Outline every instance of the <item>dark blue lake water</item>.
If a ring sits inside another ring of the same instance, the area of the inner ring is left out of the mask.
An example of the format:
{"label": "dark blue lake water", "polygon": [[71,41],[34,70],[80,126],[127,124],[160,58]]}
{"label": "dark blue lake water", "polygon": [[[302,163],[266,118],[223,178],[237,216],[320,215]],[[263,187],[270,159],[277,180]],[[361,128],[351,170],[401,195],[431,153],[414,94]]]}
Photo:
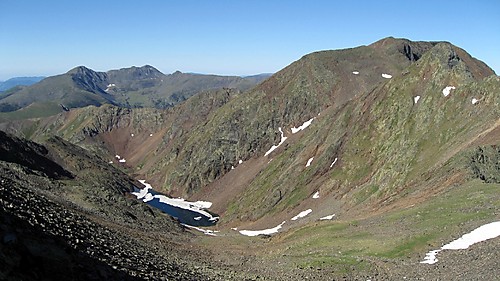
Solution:
{"label": "dark blue lake water", "polygon": [[[213,216],[208,217],[207,216],[198,212],[173,206],[169,204],[161,202],[159,198],[155,198],[147,202],[146,203],[177,219],[181,223],[193,226],[213,226],[217,223],[218,219],[212,219],[219,216],[206,210],[203,210]],[[153,195],[165,195],[158,192],[151,190],[148,191]]]}

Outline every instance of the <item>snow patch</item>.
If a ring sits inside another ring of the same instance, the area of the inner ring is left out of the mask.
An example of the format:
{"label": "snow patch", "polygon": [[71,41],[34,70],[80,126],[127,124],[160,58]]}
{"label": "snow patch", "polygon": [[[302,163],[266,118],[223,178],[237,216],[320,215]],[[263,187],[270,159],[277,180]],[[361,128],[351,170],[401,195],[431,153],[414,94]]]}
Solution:
{"label": "snow patch", "polygon": [[113,82],[112,84],[108,84],[106,89],[105,90],[107,93],[111,88],[116,86]]}
{"label": "snow patch", "polygon": [[333,162],[331,163],[330,167],[331,169],[336,162],[337,162],[338,158],[335,158]]}
{"label": "snow patch", "polygon": [[382,77],[388,79],[392,78],[392,75],[384,73],[383,72]]}
{"label": "snow patch", "polygon": [[359,71],[353,71],[352,74],[357,75],[359,74]]}
{"label": "snow patch", "polygon": [[192,218],[197,221],[201,220],[203,218],[201,216],[197,216],[197,217]]}
{"label": "snow patch", "polygon": [[111,164],[113,164],[113,161],[109,161],[108,163]]}
{"label": "snow patch", "polygon": [[414,99],[414,103],[417,104],[420,98],[420,96],[415,96]]}
{"label": "snow patch", "polygon": [[244,162],[240,159],[238,162],[238,164],[242,164]]}
{"label": "snow patch", "polygon": [[320,218],[320,220],[330,220],[334,218],[335,216],[335,214],[331,214],[333,215],[330,215]]}
{"label": "snow patch", "polygon": [[306,166],[307,167],[309,167],[310,166],[312,162],[314,157],[312,157],[307,161]]}
{"label": "snow patch", "polygon": [[207,235],[214,236],[218,236],[214,233],[218,233],[219,231],[210,230],[206,229],[199,228],[194,226],[192,226],[185,224],[181,224],[184,226],[188,228],[196,230],[202,232]]}
{"label": "snow patch", "polygon": [[314,199],[318,199],[320,196],[319,191],[316,191],[312,197]]}
{"label": "snow patch", "polygon": [[125,163],[126,161],[127,160],[123,158],[118,161],[121,163]]}
{"label": "snow patch", "polygon": [[279,128],[278,128],[281,134],[281,139],[279,144],[278,145],[274,145],[266,152],[264,156],[266,156],[273,152],[276,149],[282,144],[286,141],[287,137],[285,137],[283,132],[280,126]]}
{"label": "snow patch", "polygon": [[435,250],[428,252],[424,258],[424,260],[419,263],[428,264],[433,264],[437,262],[438,260],[436,256],[442,250]]}
{"label": "snow patch", "polygon": [[122,156],[116,155],[115,154],[115,158],[120,159],[121,157]]}
{"label": "snow patch", "polygon": [[466,249],[470,247],[471,245],[494,238],[500,236],[500,221],[489,223],[475,229],[469,233],[465,234],[461,237],[445,245],[438,250],[434,250],[427,253],[423,261],[419,263],[433,264],[438,261],[437,256],[438,253],[443,250],[457,250]]}
{"label": "snow patch", "polygon": [[235,169],[234,166],[231,166],[231,170],[234,170]]}
{"label": "snow patch", "polygon": [[134,137],[134,134],[132,132],[131,137]]}
{"label": "snow patch", "polygon": [[302,130],[303,130],[309,126],[310,126],[312,122],[315,118],[311,118],[311,119],[305,122],[300,126],[296,128],[295,127],[291,128],[292,135],[293,134],[294,134]]}
{"label": "snow patch", "polygon": [[146,180],[139,180],[139,182],[145,186],[144,188],[139,190],[139,192],[133,192],[131,193],[137,197],[137,199],[142,199],[148,194],[150,189],[152,189],[152,186],[149,184],[144,181]]}
{"label": "snow patch", "polygon": [[152,137],[154,135],[152,133],[148,136]]}
{"label": "snow patch", "polygon": [[457,89],[453,86],[449,86],[445,87],[442,91],[443,94],[446,98],[451,92],[451,90]]}
{"label": "snow patch", "polygon": [[287,221],[283,221],[282,223],[277,226],[273,228],[261,230],[243,230],[239,231],[241,235],[249,236],[268,235],[276,233],[282,228],[283,224]]}
{"label": "snow patch", "polygon": [[471,101],[473,105],[479,102],[479,100],[475,98],[471,98],[473,99]]}
{"label": "snow patch", "polygon": [[212,202],[204,201],[197,201],[193,203],[190,203],[202,209],[208,209],[212,206]]}
{"label": "snow patch", "polygon": [[302,218],[306,216],[312,212],[312,209],[308,209],[306,210],[301,212],[297,215],[292,218],[291,220],[294,221],[300,218]]}

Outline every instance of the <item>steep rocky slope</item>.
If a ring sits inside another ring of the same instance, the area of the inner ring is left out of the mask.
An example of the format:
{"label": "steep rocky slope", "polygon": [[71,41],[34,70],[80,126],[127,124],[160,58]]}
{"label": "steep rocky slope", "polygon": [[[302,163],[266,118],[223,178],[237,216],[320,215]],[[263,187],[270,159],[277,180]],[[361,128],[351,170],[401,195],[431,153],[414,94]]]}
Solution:
{"label": "steep rocky slope", "polygon": [[[108,163],[82,149],[59,138],[49,139],[45,146],[1,133],[2,152],[0,156],[0,235],[1,239],[0,250],[0,279],[5,280],[103,280],[156,280],[160,277],[170,280],[217,280],[224,276],[237,278],[237,274],[228,271],[223,274],[216,269],[206,265],[205,261],[186,245],[191,238],[180,225],[170,218],[127,195],[138,183]],[[208,258],[210,252],[204,252]]]}

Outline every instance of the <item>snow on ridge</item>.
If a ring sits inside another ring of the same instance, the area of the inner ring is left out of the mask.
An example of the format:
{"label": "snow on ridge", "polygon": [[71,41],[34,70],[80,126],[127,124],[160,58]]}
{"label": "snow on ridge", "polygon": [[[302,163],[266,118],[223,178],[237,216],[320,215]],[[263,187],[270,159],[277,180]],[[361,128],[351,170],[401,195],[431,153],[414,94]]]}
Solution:
{"label": "snow on ridge", "polygon": [[337,215],[333,214],[331,215],[329,215],[321,218],[318,220],[331,220],[332,219]]}
{"label": "snow on ridge", "polygon": [[446,97],[452,92],[450,91],[456,89],[456,87],[454,86],[448,86],[446,87],[442,90],[443,95]]}
{"label": "snow on ridge", "polygon": [[311,157],[307,162],[305,167],[309,167],[311,164],[314,158],[315,157]]}
{"label": "snow on ridge", "polygon": [[383,72],[382,77],[388,79],[392,78],[392,75],[384,73]]}
{"label": "snow on ridge", "polygon": [[273,228],[261,230],[239,230],[240,234],[247,236],[269,235],[272,234],[276,233],[282,228],[283,224],[285,224],[286,221],[283,221],[282,223],[277,226]]}
{"label": "snow on ridge", "polygon": [[268,155],[276,149],[282,144],[286,141],[287,137],[284,136],[284,132],[282,130],[280,126],[278,129],[280,131],[281,135],[281,139],[279,144],[278,145],[274,145],[266,152],[264,156],[267,156]]}
{"label": "snow on ridge", "polygon": [[432,264],[438,262],[437,255],[441,250],[455,250],[466,249],[470,247],[471,245],[494,238],[499,237],[500,235],[500,221],[490,223],[486,224],[479,227],[457,239],[441,247],[440,249],[431,251],[427,253],[423,261],[419,263]]}
{"label": "snow on ridge", "polygon": [[302,130],[303,130],[309,126],[310,126],[312,122],[315,118],[311,118],[311,119],[305,122],[300,126],[296,128],[295,127],[291,128],[292,135],[293,134],[294,134]]}
{"label": "snow on ridge", "polygon": [[418,95],[414,97],[414,103],[417,104],[418,100],[419,102],[420,96]]}
{"label": "snow on ridge", "polygon": [[314,195],[311,197],[314,199],[318,199],[320,196],[319,191],[316,191]]}
{"label": "snow on ridge", "polygon": [[291,220],[294,221],[300,218],[302,218],[306,216],[312,212],[312,209],[308,209],[306,210],[301,212],[297,215],[292,218]]}

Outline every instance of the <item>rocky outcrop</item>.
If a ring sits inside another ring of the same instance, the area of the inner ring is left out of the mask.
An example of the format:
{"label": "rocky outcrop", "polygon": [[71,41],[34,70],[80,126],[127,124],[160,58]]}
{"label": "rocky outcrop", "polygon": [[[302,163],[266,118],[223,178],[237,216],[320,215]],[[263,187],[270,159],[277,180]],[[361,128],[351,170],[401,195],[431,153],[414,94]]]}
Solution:
{"label": "rocky outcrop", "polygon": [[470,161],[468,165],[472,172],[474,176],[488,183],[500,183],[500,147],[495,145],[496,146],[484,146],[478,147],[469,153],[469,157]]}

